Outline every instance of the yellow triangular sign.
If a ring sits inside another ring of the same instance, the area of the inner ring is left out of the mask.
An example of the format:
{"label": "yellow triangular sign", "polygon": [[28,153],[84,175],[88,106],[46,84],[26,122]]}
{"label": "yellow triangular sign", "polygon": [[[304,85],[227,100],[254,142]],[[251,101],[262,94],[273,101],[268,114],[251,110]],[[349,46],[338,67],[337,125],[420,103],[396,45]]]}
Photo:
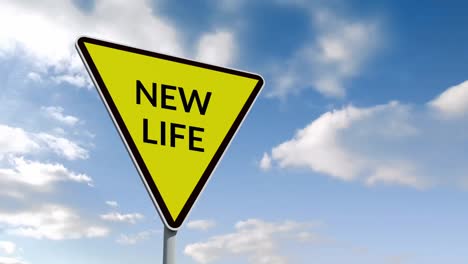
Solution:
{"label": "yellow triangular sign", "polygon": [[176,231],[182,224],[213,171],[263,86],[263,79],[259,75],[211,65],[134,48],[90,38],[83,37],[77,40],[77,48],[131,156],[150,195],[167,227]]}

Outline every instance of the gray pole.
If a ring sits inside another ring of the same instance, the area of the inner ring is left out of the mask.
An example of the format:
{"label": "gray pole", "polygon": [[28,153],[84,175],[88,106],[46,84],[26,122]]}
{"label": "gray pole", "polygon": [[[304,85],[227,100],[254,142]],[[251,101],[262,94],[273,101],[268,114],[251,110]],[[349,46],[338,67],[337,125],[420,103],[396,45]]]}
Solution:
{"label": "gray pole", "polygon": [[175,259],[176,251],[176,237],[177,231],[173,231],[164,226],[164,232],[163,253],[163,264],[174,264],[176,263]]}

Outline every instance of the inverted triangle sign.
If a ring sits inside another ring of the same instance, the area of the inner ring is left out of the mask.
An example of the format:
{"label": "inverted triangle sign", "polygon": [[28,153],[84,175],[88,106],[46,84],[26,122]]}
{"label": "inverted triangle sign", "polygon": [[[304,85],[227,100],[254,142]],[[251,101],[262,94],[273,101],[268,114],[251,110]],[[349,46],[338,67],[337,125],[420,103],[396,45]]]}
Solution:
{"label": "inverted triangle sign", "polygon": [[78,39],[76,46],[123,141],[165,225],[172,230],[176,230],[181,226],[248,112],[263,86],[262,76],[246,72],[202,63],[90,38],[83,37]]}

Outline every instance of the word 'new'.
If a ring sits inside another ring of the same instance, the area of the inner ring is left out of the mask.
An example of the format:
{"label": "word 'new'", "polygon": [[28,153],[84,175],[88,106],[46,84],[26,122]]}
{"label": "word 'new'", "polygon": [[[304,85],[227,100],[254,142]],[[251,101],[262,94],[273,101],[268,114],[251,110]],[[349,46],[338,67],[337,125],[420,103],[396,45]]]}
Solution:
{"label": "word 'new'", "polygon": [[[174,93],[170,92],[178,90],[183,107],[185,112],[190,113],[192,109],[193,102],[196,101],[199,112],[201,115],[205,115],[211,98],[212,92],[207,92],[204,99],[202,104],[198,91],[194,89],[190,95],[188,101],[183,87],[178,87],[170,85],[164,84],[160,84],[160,94],[161,108],[172,110],[177,110],[177,107],[169,102],[175,99]],[[136,85],[136,103],[140,105],[141,99],[141,91],[144,94],[153,107],[157,107],[157,84],[153,82],[152,85],[152,91],[151,95],[141,82],[140,80],[137,80]]]}

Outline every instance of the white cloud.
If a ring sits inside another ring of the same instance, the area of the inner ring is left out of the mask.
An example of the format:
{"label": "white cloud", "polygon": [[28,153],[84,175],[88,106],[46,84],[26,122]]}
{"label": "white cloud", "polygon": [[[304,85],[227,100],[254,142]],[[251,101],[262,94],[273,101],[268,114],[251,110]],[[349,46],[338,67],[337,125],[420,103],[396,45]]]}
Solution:
{"label": "white cloud", "polygon": [[0,250],[4,252],[2,253],[9,255],[13,254],[16,250],[16,244],[10,241],[0,241]]}
{"label": "white cloud", "polygon": [[59,137],[45,133],[34,133],[28,132],[21,128],[8,126],[6,125],[0,124],[0,159],[7,155],[30,154],[46,150],[50,150],[61,156],[62,156],[70,160],[83,159],[87,159],[89,156],[88,151],[80,146],[76,143],[68,139],[61,137]]}
{"label": "white cloud", "polygon": [[300,241],[306,242],[317,241],[324,241],[326,240],[322,237],[314,233],[307,231],[297,232],[296,238]]}
{"label": "white cloud", "polygon": [[374,174],[367,178],[365,183],[371,186],[378,184],[376,183],[391,184],[408,186],[416,188],[421,188],[425,187],[429,183],[424,182],[424,179],[417,177],[418,173],[410,164],[405,164],[404,162],[400,162],[391,166],[380,166],[376,167]]}
{"label": "white cloud", "polygon": [[[365,63],[376,51],[381,30],[375,21],[365,20],[355,20],[334,14],[322,8],[310,8],[311,17],[317,30],[317,34],[314,40],[307,43],[301,47],[286,61],[281,63],[274,73],[273,88],[268,95],[270,96],[283,97],[289,94],[296,94],[305,88],[312,88],[326,96],[337,97],[343,97],[346,92],[344,83],[349,79],[360,74]],[[305,7],[300,2],[299,7]]]}
{"label": "white cloud", "polygon": [[116,241],[118,243],[124,245],[132,245],[137,244],[137,243],[148,239],[153,235],[160,232],[154,230],[147,230],[135,234],[129,235],[123,234],[122,233]]}
{"label": "white cloud", "polygon": [[55,127],[57,128],[52,129],[52,132],[57,135],[62,135],[62,136],[66,134],[65,130],[64,129],[60,127]]}
{"label": "white cloud", "polygon": [[306,127],[298,131],[294,138],[279,145],[272,150],[272,158],[278,162],[281,167],[288,167],[305,166],[320,172],[327,173],[333,176],[346,180],[354,179],[362,166],[363,161],[347,151],[339,144],[337,137],[342,130],[349,128],[352,122],[362,119],[376,111],[377,108],[361,109],[351,106],[339,110],[325,113]]}
{"label": "white cloud", "polygon": [[0,255],[0,264],[26,264],[28,263],[20,259],[8,257],[1,257]]}
{"label": "white cloud", "polygon": [[[409,108],[396,102],[391,103],[367,108],[359,108],[351,106],[325,113],[304,128],[298,131],[293,139],[287,141],[273,148],[271,152],[271,158],[281,167],[304,167],[345,181],[358,180],[364,181],[369,185],[374,185],[378,183],[397,184],[421,188],[426,187],[427,183],[425,179],[420,177],[415,169],[411,167],[410,162],[401,162],[398,156],[392,157],[391,152],[381,160],[375,156],[360,153],[359,148],[366,149],[366,145],[373,144],[369,139],[366,143],[366,139],[377,138],[382,140],[382,148],[386,148],[385,138],[396,138],[407,135],[403,138],[414,135],[417,131],[406,120]],[[346,135],[357,135],[356,148],[348,146]],[[380,119],[375,125],[371,123]]]}
{"label": "white cloud", "polygon": [[216,225],[216,222],[212,220],[193,220],[187,223],[187,227],[188,229],[206,231],[212,228]]}
{"label": "white cloud", "polygon": [[122,222],[134,224],[145,217],[142,214],[138,213],[134,213],[124,214],[117,212],[111,212],[109,213],[100,215],[100,218],[106,221],[115,222]]}
{"label": "white cloud", "polygon": [[434,116],[431,109],[424,106],[404,104],[393,101],[387,104],[361,108],[352,106],[348,106],[324,113],[304,128],[297,131],[294,137],[274,147],[268,155],[267,159],[271,159],[271,166],[282,168],[303,168],[345,181],[357,181],[369,186],[375,186],[380,184],[405,186],[421,189],[442,185],[460,186],[465,182],[468,174],[468,161],[465,154],[465,147],[468,136],[465,132],[468,128],[468,124],[457,119],[441,119]]}
{"label": "white cloud", "polygon": [[33,186],[39,188],[50,188],[54,182],[63,181],[71,181],[75,182],[86,183],[91,186],[93,181],[88,175],[76,173],[65,168],[62,164],[54,163],[43,163],[35,161],[26,160],[22,157],[16,157],[9,160],[9,162],[12,168],[0,168],[0,182],[4,183],[18,183]]}
{"label": "white cloud", "polygon": [[257,219],[251,219],[238,222],[235,226],[235,232],[223,235],[210,237],[206,242],[200,242],[187,245],[184,250],[185,254],[191,257],[198,263],[206,264],[214,262],[224,257],[233,256],[244,256],[248,258],[249,263],[262,264],[284,264],[289,263],[286,256],[280,255],[279,244],[286,239],[298,241],[298,234],[305,232],[315,225],[310,223],[305,223],[290,221],[285,221],[280,223],[268,222]]}
{"label": "white cloud", "polygon": [[232,64],[237,52],[237,48],[234,35],[232,32],[224,30],[220,30],[218,31],[204,34],[200,39],[198,43],[198,47],[197,52],[196,59],[203,62],[225,66]]}
{"label": "white cloud", "polygon": [[115,201],[106,201],[105,203],[109,206],[115,208],[119,206],[117,202]]}
{"label": "white cloud", "polygon": [[52,77],[52,79],[55,83],[60,84],[64,83],[79,87],[83,87],[90,86],[89,80],[88,76],[85,75],[81,72],[77,73],[68,73],[55,76]]}
{"label": "white cloud", "polygon": [[40,145],[36,142],[34,140],[30,135],[30,134],[21,128],[11,127],[6,125],[0,124],[0,156],[4,157],[3,156],[7,154],[23,154],[32,152],[36,151],[40,149]]}
{"label": "white cloud", "polygon": [[42,82],[42,78],[40,74],[36,72],[30,72],[27,74],[27,78],[33,81],[38,82]]}
{"label": "white cloud", "polygon": [[467,116],[468,112],[468,81],[465,81],[457,85],[450,87],[436,98],[428,103],[430,107],[434,109],[445,117],[449,117],[453,118]]}
{"label": "white cloud", "polygon": [[57,154],[66,158],[67,159],[72,160],[81,159],[85,159],[89,158],[89,154],[87,150],[83,148],[74,142],[62,137],[58,137],[50,134],[44,133],[39,133],[35,136],[48,146],[47,147]]}
{"label": "white cloud", "polygon": [[61,107],[54,106],[50,106],[46,107],[45,106],[41,107],[41,110],[44,111],[47,116],[58,121],[67,125],[72,126],[78,123],[79,121],[80,120],[76,117],[71,115],[64,115],[64,109]]}
{"label": "white cloud", "polygon": [[107,236],[110,230],[105,227],[92,225],[88,223],[82,223],[81,219],[72,209],[59,205],[48,204],[29,210],[12,212],[0,211],[0,223],[7,226],[5,230],[7,234],[42,239],[58,240],[73,239],[101,237]]}
{"label": "white cloud", "polygon": [[15,54],[20,50],[37,65],[38,70],[42,68],[44,72],[52,74],[53,78],[59,82],[67,82],[75,85],[84,86],[88,85],[89,81],[74,49],[73,42],[82,34],[99,37],[171,54],[184,55],[179,34],[171,23],[160,17],[155,17],[149,1],[143,0],[134,1],[129,6],[126,1],[98,0],[90,14],[78,8],[71,0],[47,0],[39,3],[21,0],[4,2],[0,11],[0,24],[14,24],[15,27],[5,28],[0,34],[0,51],[4,56]]}
{"label": "white cloud", "polygon": [[260,161],[259,166],[261,170],[266,171],[270,169],[272,165],[271,162],[272,164],[271,158],[268,153],[265,152],[261,160]]}

